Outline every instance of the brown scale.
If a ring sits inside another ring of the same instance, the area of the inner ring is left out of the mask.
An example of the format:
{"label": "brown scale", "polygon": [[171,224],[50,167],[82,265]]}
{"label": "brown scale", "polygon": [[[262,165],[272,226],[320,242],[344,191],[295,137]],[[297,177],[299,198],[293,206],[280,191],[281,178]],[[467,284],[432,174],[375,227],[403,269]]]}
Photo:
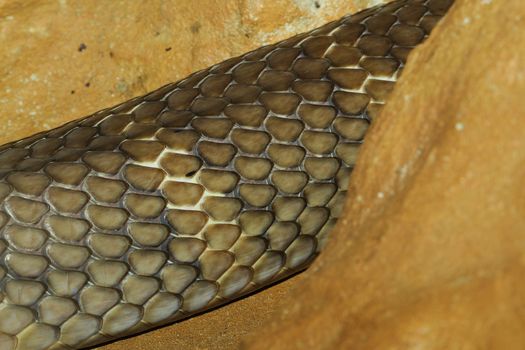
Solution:
{"label": "brown scale", "polygon": [[[127,181],[127,183],[136,189],[149,192],[156,190],[165,178],[165,172],[161,169],[136,165],[132,164],[127,164],[122,171],[122,178]],[[118,189],[112,186],[108,187],[108,186],[92,184],[94,189],[88,190],[92,195],[99,191],[102,197],[102,193],[106,188],[116,195]],[[106,180],[114,182],[119,180],[104,179]],[[115,202],[119,197],[113,197]],[[102,178],[99,182],[103,182]]]}
{"label": "brown scale", "polygon": [[230,105],[224,110],[224,114],[237,124],[242,126],[255,127],[260,126],[263,122],[267,114],[267,110],[264,106],[258,105]]}
{"label": "brown scale", "polygon": [[333,84],[329,81],[315,80],[295,80],[292,84],[292,89],[296,92],[301,95],[307,100],[318,102],[322,102],[327,101],[330,95],[333,88]]}
{"label": "brown scale", "polygon": [[132,243],[129,238],[124,236],[98,233],[89,236],[89,244],[91,249],[96,253],[102,257],[107,258],[112,258],[114,259],[122,257],[127,251]]}
{"label": "brown scale", "polygon": [[222,197],[208,196],[202,206],[203,208],[210,217],[218,221],[223,221],[227,222],[235,219],[242,208],[243,204],[242,201],[236,198]]}
{"label": "brown scale", "polygon": [[0,349],[70,349],[91,346],[184,318],[237,298],[305,268],[319,252],[342,211],[349,178],[370,122],[376,119],[414,47],[424,41],[453,0],[397,0],[386,5],[368,9],[315,30],[226,61],[150,93],[47,132],[0,147]]}

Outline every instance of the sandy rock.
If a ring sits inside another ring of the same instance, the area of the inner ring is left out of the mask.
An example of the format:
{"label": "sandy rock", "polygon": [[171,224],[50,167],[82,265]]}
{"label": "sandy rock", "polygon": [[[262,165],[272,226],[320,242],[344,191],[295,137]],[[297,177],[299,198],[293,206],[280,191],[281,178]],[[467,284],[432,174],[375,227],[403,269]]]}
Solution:
{"label": "sandy rock", "polygon": [[384,1],[370,0],[339,1],[333,0],[287,0],[269,1],[248,0],[232,1],[208,0],[185,1],[169,0],[133,1],[87,1],[49,0],[37,1],[15,0],[0,0],[0,107],[0,145],[62,124],[150,91],[163,85],[183,78],[195,71],[256,48],[313,28],[360,8]]}
{"label": "sandy rock", "polygon": [[415,51],[379,122],[372,127],[353,177],[345,214],[321,256],[293,288],[274,322],[262,331],[247,338],[243,345],[247,349],[525,349],[525,285],[522,277],[525,272],[525,192],[523,181],[525,170],[524,103],[525,79],[525,46],[522,39],[525,32],[525,8],[522,1],[464,0],[456,3],[425,44]]}

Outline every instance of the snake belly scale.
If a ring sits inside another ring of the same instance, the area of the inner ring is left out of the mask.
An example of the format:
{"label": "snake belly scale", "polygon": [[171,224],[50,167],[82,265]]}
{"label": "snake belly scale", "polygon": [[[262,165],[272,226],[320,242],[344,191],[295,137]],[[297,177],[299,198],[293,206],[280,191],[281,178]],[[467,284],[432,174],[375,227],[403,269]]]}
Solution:
{"label": "snake belly scale", "polygon": [[305,268],[316,257],[342,210],[349,177],[367,128],[380,110],[406,62],[409,52],[425,39],[450,6],[453,0],[398,0],[341,19],[314,30],[233,58],[145,95],[46,132],[0,147],[0,349],[74,349],[92,346],[181,319],[249,293]]}

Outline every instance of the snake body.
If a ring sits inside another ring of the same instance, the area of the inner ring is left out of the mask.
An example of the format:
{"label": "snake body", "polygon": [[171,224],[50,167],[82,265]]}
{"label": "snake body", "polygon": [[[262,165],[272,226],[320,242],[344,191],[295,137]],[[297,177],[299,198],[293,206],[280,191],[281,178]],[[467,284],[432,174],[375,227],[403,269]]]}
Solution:
{"label": "snake body", "polygon": [[73,349],[91,346],[185,318],[258,289],[305,268],[318,253],[341,212],[350,174],[370,121],[376,117],[403,68],[410,50],[425,40],[453,0],[399,0],[340,19],[312,31],[226,61],[142,96],[55,129],[0,147],[0,349]]}

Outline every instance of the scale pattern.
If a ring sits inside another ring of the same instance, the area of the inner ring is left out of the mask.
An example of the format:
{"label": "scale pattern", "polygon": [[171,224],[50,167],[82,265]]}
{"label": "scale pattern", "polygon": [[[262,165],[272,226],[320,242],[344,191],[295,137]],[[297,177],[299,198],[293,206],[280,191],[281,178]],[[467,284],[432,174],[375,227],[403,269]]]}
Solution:
{"label": "scale pattern", "polygon": [[376,116],[402,70],[411,49],[423,41],[448,8],[453,0],[402,0],[360,12],[301,35],[221,63],[151,93],[52,130],[0,147],[0,349],[69,349],[90,346],[187,317],[257,289],[306,267],[319,251],[342,209],[350,173],[369,123]]}

